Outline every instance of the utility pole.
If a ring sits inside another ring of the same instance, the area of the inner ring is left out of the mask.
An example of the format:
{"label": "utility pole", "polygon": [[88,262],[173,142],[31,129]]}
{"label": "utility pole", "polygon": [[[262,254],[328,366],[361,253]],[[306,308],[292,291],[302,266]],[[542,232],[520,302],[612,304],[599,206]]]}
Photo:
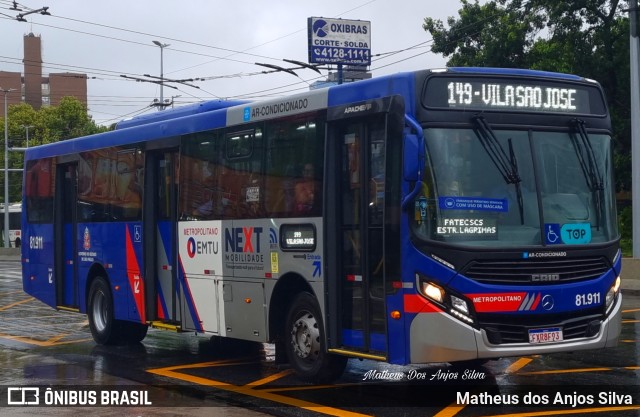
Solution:
{"label": "utility pole", "polygon": [[632,192],[633,250],[633,258],[640,259],[640,50],[638,0],[631,0],[629,12],[630,30],[630,65],[631,121]]}
{"label": "utility pole", "polygon": [[16,89],[4,89],[0,87],[0,92],[4,93],[4,141],[5,145],[4,158],[4,230],[4,247],[10,247],[9,232],[9,194],[8,171],[8,126],[7,95]]}
{"label": "utility pole", "polygon": [[168,46],[171,46],[168,44],[164,44],[156,40],[151,41],[159,47],[161,52],[160,57],[160,100],[158,108],[160,112],[160,110],[164,110],[165,104],[164,106],[163,89],[164,84],[163,69],[163,49]]}
{"label": "utility pole", "polygon": [[29,146],[29,129],[35,127],[30,125],[28,126],[26,125],[22,125],[20,126],[26,130],[26,148],[30,147]]}

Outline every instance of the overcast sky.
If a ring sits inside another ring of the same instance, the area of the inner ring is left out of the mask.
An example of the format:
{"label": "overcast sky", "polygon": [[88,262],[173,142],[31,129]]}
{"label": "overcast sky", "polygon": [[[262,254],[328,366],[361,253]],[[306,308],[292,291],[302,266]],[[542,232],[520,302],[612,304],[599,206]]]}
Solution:
{"label": "overcast sky", "polygon": [[400,71],[444,66],[445,58],[430,52],[431,36],[422,29],[423,19],[428,16],[444,20],[449,16],[457,16],[460,3],[456,0],[329,0],[309,2],[297,0],[275,1],[253,0],[238,1],[188,0],[111,0],[107,1],[65,0],[19,0],[18,5],[26,11],[47,6],[51,16],[32,14],[27,17],[28,22],[19,22],[12,18],[21,12],[10,10],[13,1],[0,0],[0,70],[23,72],[23,36],[31,32],[42,38],[44,75],[53,72],[79,72],[88,74],[88,110],[98,124],[107,124],[135,115],[156,110],[148,106],[160,95],[160,85],[129,81],[119,75],[139,77],[145,74],[160,76],[160,48],[152,43],[154,39],[170,45],[164,49],[164,77],[173,79],[206,78],[192,83],[201,89],[180,85],[178,91],[164,86],[164,98],[181,95],[175,99],[176,105],[212,99],[262,99],[304,91],[320,76],[309,69],[296,71],[299,78],[287,73],[261,74],[265,69],[254,64],[258,62],[290,67],[282,58],[307,62],[307,17],[320,17],[371,21],[371,51],[373,55],[371,69],[374,77]]}

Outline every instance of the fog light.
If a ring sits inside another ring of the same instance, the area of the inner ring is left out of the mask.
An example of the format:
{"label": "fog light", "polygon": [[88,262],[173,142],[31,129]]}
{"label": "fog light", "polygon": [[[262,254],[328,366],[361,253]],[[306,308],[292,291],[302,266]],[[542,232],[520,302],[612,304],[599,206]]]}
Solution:
{"label": "fog light", "polygon": [[438,286],[429,282],[422,282],[422,290],[424,295],[439,303],[443,303],[444,297],[444,290]]}

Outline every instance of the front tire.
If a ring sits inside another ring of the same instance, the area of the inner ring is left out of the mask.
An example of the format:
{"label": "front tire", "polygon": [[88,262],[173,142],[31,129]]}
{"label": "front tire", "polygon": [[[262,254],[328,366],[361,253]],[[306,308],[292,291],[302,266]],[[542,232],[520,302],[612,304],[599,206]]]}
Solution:
{"label": "front tire", "polygon": [[288,359],[298,377],[306,381],[316,383],[327,383],[341,376],[347,364],[347,357],[332,355],[326,351],[324,327],[318,303],[314,296],[306,292],[302,292],[295,297],[287,315],[285,326],[285,348]]}

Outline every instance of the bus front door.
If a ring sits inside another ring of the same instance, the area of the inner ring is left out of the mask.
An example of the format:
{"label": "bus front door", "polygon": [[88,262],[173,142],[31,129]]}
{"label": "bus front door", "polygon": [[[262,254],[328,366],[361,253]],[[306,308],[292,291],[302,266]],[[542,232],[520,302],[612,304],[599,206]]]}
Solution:
{"label": "bus front door", "polygon": [[55,225],[54,230],[56,244],[55,249],[56,302],[58,307],[63,307],[76,310],[79,306],[78,278],[76,271],[77,237],[77,164],[65,164],[57,166],[56,185],[62,191],[56,193]]}
{"label": "bus front door", "polygon": [[178,177],[179,163],[177,150],[167,150],[163,151],[147,152],[145,188],[145,201],[143,217],[145,240],[145,274],[147,317],[152,321],[158,321],[174,325],[179,325],[181,320],[180,287],[178,280],[178,265],[176,240]]}
{"label": "bus front door", "polygon": [[[336,238],[334,248],[328,247],[330,260],[337,268],[329,279],[337,281],[329,284],[329,311],[339,310],[333,333],[333,339],[329,341],[329,348],[348,350],[357,356],[385,359],[387,351],[384,292],[383,237],[385,188],[385,117],[378,116],[334,122],[330,141],[335,149],[330,150],[336,159],[329,165],[337,165],[336,173],[340,173],[338,177],[332,178],[334,174],[328,174],[329,182],[339,185],[334,191],[327,188],[329,206],[334,207],[335,213],[328,216],[337,219],[337,226],[329,227]],[[330,259],[335,257],[336,262]]]}

